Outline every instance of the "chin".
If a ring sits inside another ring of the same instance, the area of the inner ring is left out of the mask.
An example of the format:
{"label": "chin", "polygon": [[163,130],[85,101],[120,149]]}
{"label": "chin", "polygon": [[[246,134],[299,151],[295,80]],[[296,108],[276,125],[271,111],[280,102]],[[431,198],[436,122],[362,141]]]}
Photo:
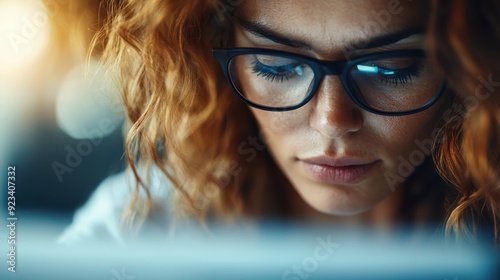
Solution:
{"label": "chin", "polygon": [[312,208],[324,214],[335,216],[353,216],[361,214],[373,209],[373,206],[367,207],[349,207],[325,206],[310,204],[308,205],[312,207]]}
{"label": "chin", "polygon": [[328,196],[321,194],[316,196],[312,196],[308,195],[302,196],[303,200],[312,208],[321,213],[329,215],[338,216],[353,216],[361,214],[370,210],[374,208],[380,201],[367,201],[366,198],[359,195],[352,195],[347,196],[343,195],[334,195]]}

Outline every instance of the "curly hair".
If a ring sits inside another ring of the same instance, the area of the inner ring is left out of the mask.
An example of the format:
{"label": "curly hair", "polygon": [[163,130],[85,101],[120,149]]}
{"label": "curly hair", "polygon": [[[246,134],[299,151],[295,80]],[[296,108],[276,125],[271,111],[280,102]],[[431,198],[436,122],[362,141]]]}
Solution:
{"label": "curly hair", "polygon": [[444,138],[435,156],[435,161],[440,174],[455,187],[459,195],[449,214],[446,225],[448,236],[453,235],[460,239],[475,240],[479,237],[484,237],[497,242],[499,235],[500,201],[500,152],[498,144],[500,140],[500,91],[497,86],[485,84],[500,78],[500,54],[498,50],[500,46],[500,3],[496,1],[474,1],[470,0],[442,1],[435,0],[433,5],[434,9],[429,32],[430,54],[445,73],[450,85],[460,96],[464,105],[467,109],[465,113],[449,122],[444,126]]}
{"label": "curly hair", "polygon": [[[229,219],[254,213],[265,213],[264,208],[272,205],[277,209],[280,203],[268,203],[272,196],[272,190],[266,190],[266,196],[261,195],[268,182],[264,183],[273,168],[266,159],[267,152],[258,153],[252,163],[239,152],[240,145],[250,136],[258,135],[257,125],[251,116],[250,110],[232,94],[225,82],[216,60],[212,57],[211,48],[226,37],[221,27],[228,25],[229,19],[224,13],[229,6],[221,6],[221,0],[177,0],[173,1],[153,0],[149,1],[130,0],[114,2],[107,7],[114,16],[94,40],[95,47],[102,43],[104,66],[111,71],[121,92],[128,119],[125,143],[127,160],[137,182],[131,204],[125,215],[130,226],[135,220],[140,221],[152,211],[151,196],[146,175],[152,166],[162,171],[173,186],[174,208],[178,217],[196,216],[202,223],[209,214]],[[142,189],[145,194],[145,200],[138,195]]]}

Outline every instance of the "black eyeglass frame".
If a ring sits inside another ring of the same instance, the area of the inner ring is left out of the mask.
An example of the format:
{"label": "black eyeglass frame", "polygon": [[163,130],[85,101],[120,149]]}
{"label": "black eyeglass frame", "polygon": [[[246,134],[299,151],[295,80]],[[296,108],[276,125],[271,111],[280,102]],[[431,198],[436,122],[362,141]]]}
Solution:
{"label": "black eyeglass frame", "polygon": [[[440,88],[434,98],[419,108],[406,111],[396,112],[388,112],[375,109],[360,101],[358,97],[354,94],[348,79],[349,72],[353,67],[366,61],[397,57],[407,57],[426,58],[425,51],[418,49],[384,52],[360,56],[350,60],[326,61],[302,55],[276,50],[257,48],[214,48],[212,51],[213,55],[221,66],[226,79],[234,93],[244,102],[248,105],[262,110],[271,111],[289,111],[297,109],[308,103],[315,95],[325,75],[334,75],[338,76],[345,91],[354,103],[364,110],[375,114],[389,116],[400,116],[414,114],[425,110],[435,104],[443,94],[448,85],[444,79]],[[283,107],[269,107],[254,103],[246,98],[235,86],[229,72],[230,63],[234,57],[248,54],[261,55],[276,55],[281,57],[295,60],[306,64],[311,67],[314,73],[314,80],[311,90],[301,103],[293,106]]]}

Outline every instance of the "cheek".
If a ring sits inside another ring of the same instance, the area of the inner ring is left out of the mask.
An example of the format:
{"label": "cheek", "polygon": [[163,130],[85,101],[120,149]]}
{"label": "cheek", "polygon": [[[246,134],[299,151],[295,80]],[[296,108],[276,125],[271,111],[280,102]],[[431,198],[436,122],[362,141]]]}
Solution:
{"label": "cheek", "polygon": [[284,112],[270,112],[251,108],[252,113],[259,125],[260,133],[268,146],[272,147],[288,141],[294,139],[300,131],[308,127],[308,116],[303,114],[301,109]]}
{"label": "cheek", "polygon": [[[375,116],[368,121],[373,129],[378,141],[378,145],[383,148],[379,150],[381,156],[385,158],[387,166],[390,170],[396,168],[400,162],[402,157],[408,160],[410,155],[415,156],[415,159],[412,159],[412,164],[416,166],[423,162],[424,158],[422,155],[428,155],[431,148],[431,143],[435,140],[431,138],[433,130],[437,127],[440,116],[437,112],[439,110],[433,110],[407,116],[399,117],[391,117]],[[425,143],[425,145],[419,145],[416,143]]]}

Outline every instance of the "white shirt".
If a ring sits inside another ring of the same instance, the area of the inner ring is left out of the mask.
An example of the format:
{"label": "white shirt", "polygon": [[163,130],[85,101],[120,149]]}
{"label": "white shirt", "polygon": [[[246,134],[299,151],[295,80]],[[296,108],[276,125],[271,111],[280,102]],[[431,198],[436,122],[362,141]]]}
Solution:
{"label": "white shirt", "polygon": [[[107,178],[99,185],[84,205],[76,211],[72,223],[61,235],[58,239],[58,243],[65,244],[73,244],[94,239],[110,238],[119,243],[123,243],[129,233],[122,224],[123,211],[129,206],[135,185],[136,181],[131,171],[125,171]],[[172,217],[171,196],[171,186],[167,178],[157,169],[152,169],[149,178],[149,182],[152,198],[152,205],[154,205],[154,216],[148,218],[145,222],[144,226],[166,228],[169,217]],[[138,194],[143,198],[146,196],[142,188]]]}

